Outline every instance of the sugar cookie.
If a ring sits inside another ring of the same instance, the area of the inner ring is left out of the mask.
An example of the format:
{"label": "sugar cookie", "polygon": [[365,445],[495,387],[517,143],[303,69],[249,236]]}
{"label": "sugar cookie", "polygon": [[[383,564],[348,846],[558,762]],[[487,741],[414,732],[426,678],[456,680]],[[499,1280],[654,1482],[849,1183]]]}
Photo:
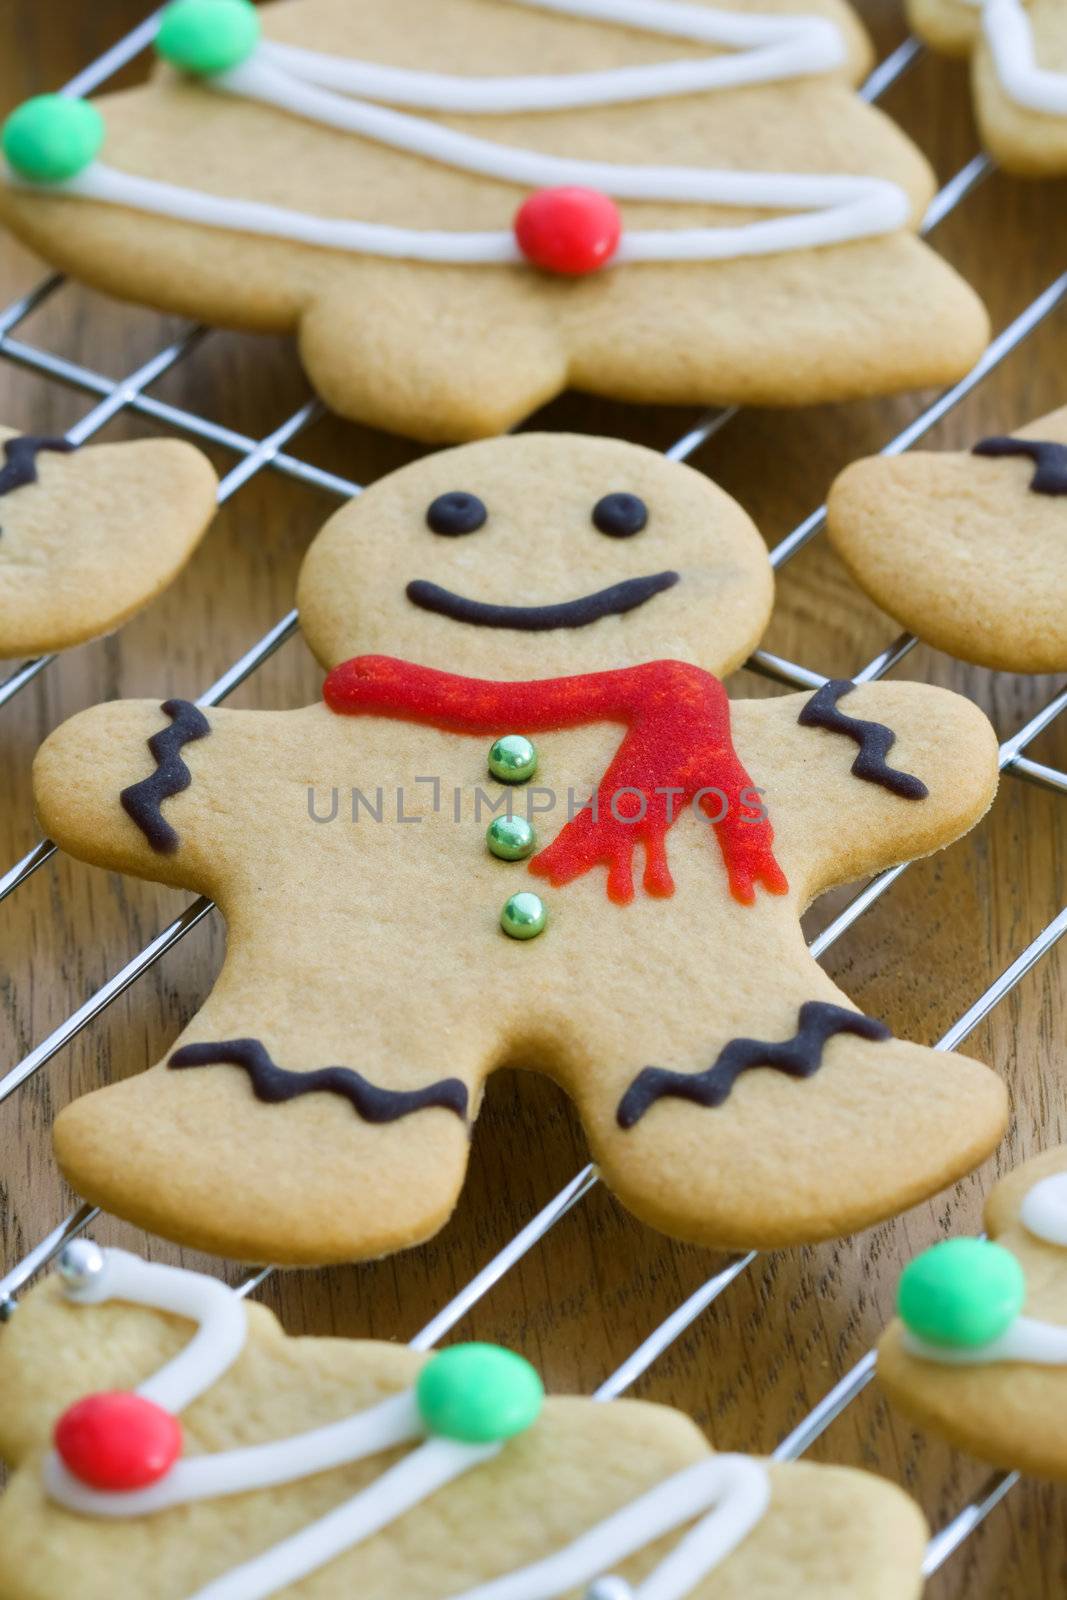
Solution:
{"label": "sugar cookie", "polygon": [[74,645],[114,629],[163,590],[186,562],[214,516],[217,479],[206,457],[187,443],[163,439],[73,448],[63,437],[35,437],[0,427],[0,657],[41,654]]}
{"label": "sugar cookie", "polygon": [[984,438],[967,453],[910,452],[897,458],[877,457],[854,462],[836,479],[827,502],[830,539],[860,587],[903,626],[939,649],[982,666],[1019,672],[1055,672],[1067,669],[1067,406],[1009,435]]}
{"label": "sugar cookie", "polygon": [[910,20],[918,33],[936,48],[955,55],[973,54],[972,74],[976,113],[986,147],[1003,168],[1018,175],[1038,177],[1067,174],[1067,11],[1060,0],[907,0]]}
{"label": "sugar cookie", "polygon": [[634,1600],[637,1593],[692,1600],[916,1600],[926,1531],[918,1508],[896,1487],[857,1470],[711,1454],[696,1427],[676,1411],[643,1402],[544,1399],[538,1374],[516,1354],[488,1345],[457,1345],[428,1358],[386,1343],[287,1337],[266,1309],[240,1300],[219,1281],[78,1241],[63,1256],[60,1274],[31,1292],[0,1340],[0,1448],[17,1469],[0,1504],[0,1589],[8,1600],[111,1600],[117,1592],[154,1600],[257,1600],[294,1594],[325,1600],[551,1600],[581,1593],[589,1600]]}
{"label": "sugar cookie", "polygon": [[[68,1105],[55,1126],[62,1169],[81,1194],[160,1233],[237,1257],[295,1263],[370,1257],[427,1238],[448,1218],[464,1176],[470,1127],[489,1071],[514,1064],[548,1072],[574,1097],[604,1179],[637,1215],[675,1235],[720,1246],[781,1245],[849,1232],[913,1204],[977,1164],[1000,1136],[1006,1116],[1004,1085],[977,1062],[892,1039],[882,1021],[858,1013],[807,952],[798,917],[822,889],[945,845],[981,817],[997,786],[997,741],[972,703],[927,685],[830,683],[818,693],[730,703],[717,676],[738,666],[759,638],[770,610],[773,577],[762,540],[739,507],[703,476],[621,441],[527,434],[430,456],[380,481],[331,519],[307,555],[298,598],[307,640],[329,672],[322,703],[285,713],[198,709],[180,701],[111,703],[78,716],[50,736],[35,761],[35,791],[42,824],[64,848],[99,864],[211,894],[230,924],[226,968],[203,1008],[157,1068]],[[537,838],[486,836],[511,811]]]}
{"label": "sugar cookie", "polygon": [[900,1310],[905,1320],[892,1323],[879,1346],[878,1373],[891,1398],[911,1415],[962,1448],[998,1466],[1067,1479],[1067,1440],[1063,1431],[1067,1404],[1067,1146],[1034,1157],[995,1185],[985,1206],[989,1240],[955,1239],[936,1245],[911,1264],[901,1281]]}
{"label": "sugar cookie", "polygon": [[0,184],[0,215],[33,249],[101,289],[218,324],[297,334],[310,379],[335,411],[432,442],[499,434],[568,386],[638,402],[807,404],[954,381],[974,363],[989,334],[977,297],[915,234],[935,185],[927,163],[892,122],[853,93],[871,56],[858,22],[843,0],[739,0],[738,7],[646,0],[295,0],[255,9],[245,0],[179,0],[165,12],[156,44],[170,66],[145,86],[87,103],[45,96],[16,109],[3,129],[10,182]]}

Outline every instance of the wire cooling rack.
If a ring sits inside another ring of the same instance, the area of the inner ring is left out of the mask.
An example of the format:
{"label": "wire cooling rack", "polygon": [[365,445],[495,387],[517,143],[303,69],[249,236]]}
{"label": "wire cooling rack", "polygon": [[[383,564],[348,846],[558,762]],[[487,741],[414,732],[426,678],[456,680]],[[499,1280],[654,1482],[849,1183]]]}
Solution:
{"label": "wire cooling rack", "polygon": [[[13,335],[21,322],[63,287],[64,278],[53,274],[0,312],[0,358],[97,399],[97,403],[66,435],[76,445],[93,438],[119,413],[128,412],[227,450],[238,459],[218,485],[220,506],[258,475],[270,471],[346,499],[360,493],[363,485],[304,461],[287,447],[324,412],[315,399],[296,409],[274,432],[257,439],[151,395],[149,389],[190,355],[209,330],[194,327],[119,381]],[[214,910],[213,903],[199,897],[0,1079],[0,1101],[6,1100]],[[594,1166],[585,1165],[411,1341],[414,1348],[427,1350],[456,1326],[600,1182]],[[899,455],[925,437],[1047,319],[1063,312],[1067,287],[1065,272],[1002,330],[970,373],[946,391],[882,447],[885,455]],[[614,1399],[636,1381],[758,1258],[751,1252],[732,1259],[674,1310],[594,1392],[594,1399]],[[946,1051],[957,1048],[1067,932],[1065,906],[933,1046]],[[875,1373],[873,1350],[855,1364],[772,1452],[779,1462],[799,1459],[862,1392]],[[1067,773],[1031,759],[1025,751],[1067,708],[1067,686],[999,748],[1001,772],[1058,793],[1067,793]],[[934,1574],[995,1509],[1019,1479],[1015,1472],[998,1472],[931,1537],[923,1574]],[[21,1290],[98,1214],[95,1207],[78,1206],[0,1279],[0,1320],[12,1316]],[[222,703],[297,630],[296,610],[289,612],[197,698],[202,707]],[[99,87],[152,43],[158,13],[154,13],[67,85],[64,93],[82,95]],[[809,946],[819,958],[907,871],[907,863],[878,874],[859,891]],[[978,153],[935,196],[924,220],[923,233],[931,232],[962,203],[993,169],[989,157]],[[753,670],[790,688],[818,688],[826,676],[792,661],[758,649],[747,664]],[[860,91],[867,100],[878,100],[922,55],[922,46],[909,38],[877,67]],[[684,462],[732,420],[738,407],[708,413],[665,451],[668,458]],[[817,507],[771,550],[771,562],[779,569],[824,530],[826,507]],[[0,877],[0,901],[13,893],[55,854],[57,846],[43,839]],[[905,658],[919,641],[904,633],[852,675],[857,683],[880,679]],[[0,683],[0,709],[15,698],[56,659],[47,655],[24,662]],[[241,1282],[238,1292],[250,1295],[274,1270],[266,1266]]]}

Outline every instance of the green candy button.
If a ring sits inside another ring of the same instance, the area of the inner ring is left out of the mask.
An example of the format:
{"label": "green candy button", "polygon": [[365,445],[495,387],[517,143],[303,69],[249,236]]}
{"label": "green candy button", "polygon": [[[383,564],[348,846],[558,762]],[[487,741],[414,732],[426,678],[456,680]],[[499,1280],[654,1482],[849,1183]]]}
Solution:
{"label": "green candy button", "polygon": [[487,846],[492,854],[502,860],[511,861],[522,860],[531,854],[536,844],[535,831],[527,819],[517,815],[496,817],[487,829]]}
{"label": "green candy button", "polygon": [[547,912],[543,902],[539,896],[529,891],[522,891],[509,897],[501,911],[500,924],[504,932],[510,937],[517,940],[527,940],[538,936],[544,929],[547,923]]}
{"label": "green candy button", "polygon": [[490,750],[488,758],[488,769],[499,781],[507,783],[526,783],[533,777],[537,769],[537,753],[534,744],[522,735],[508,734],[496,740]]}
{"label": "green candy button", "polygon": [[165,9],[155,40],[156,52],[176,68],[193,76],[213,76],[234,68],[250,56],[259,42],[261,26],[255,7],[247,0],[175,0]]}
{"label": "green candy button", "polygon": [[94,161],[105,140],[105,124],[99,111],[88,101],[60,95],[40,95],[25,101],[8,116],[0,133],[0,147],[9,165],[20,177],[35,183],[57,183],[74,177]]}
{"label": "green candy button", "polygon": [[416,1402],[423,1421],[430,1433],[472,1444],[485,1444],[509,1439],[530,1427],[539,1415],[545,1394],[537,1371],[524,1358],[504,1348],[484,1343],[467,1343],[448,1348],[430,1360],[420,1374],[415,1387]]}
{"label": "green candy button", "polygon": [[982,1346],[1000,1337],[1022,1311],[1027,1287],[1022,1267],[1014,1255],[1001,1245],[980,1239],[962,1238],[940,1242],[912,1261],[901,1275],[898,1291],[898,1313],[910,1332],[931,1344],[968,1349]]}

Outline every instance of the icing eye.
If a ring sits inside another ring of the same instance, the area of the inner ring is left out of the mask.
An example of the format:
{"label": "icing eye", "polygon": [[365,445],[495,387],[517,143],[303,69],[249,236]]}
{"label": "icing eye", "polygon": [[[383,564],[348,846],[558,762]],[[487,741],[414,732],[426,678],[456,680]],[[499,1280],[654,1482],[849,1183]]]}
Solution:
{"label": "icing eye", "polygon": [[623,492],[617,492],[602,497],[595,506],[592,513],[592,521],[598,530],[608,536],[618,538],[631,537],[644,529],[648,521],[648,509],[644,501],[635,495]]}
{"label": "icing eye", "polygon": [[1054,1245],[1067,1247],[1067,1172],[1052,1175],[1039,1182],[1030,1189],[1023,1200],[1020,1212],[1022,1223],[1032,1235]]}
{"label": "icing eye", "polygon": [[475,495],[460,490],[439,495],[430,505],[426,514],[427,524],[434,533],[447,536],[460,536],[479,530],[487,521],[488,513],[485,504]]}

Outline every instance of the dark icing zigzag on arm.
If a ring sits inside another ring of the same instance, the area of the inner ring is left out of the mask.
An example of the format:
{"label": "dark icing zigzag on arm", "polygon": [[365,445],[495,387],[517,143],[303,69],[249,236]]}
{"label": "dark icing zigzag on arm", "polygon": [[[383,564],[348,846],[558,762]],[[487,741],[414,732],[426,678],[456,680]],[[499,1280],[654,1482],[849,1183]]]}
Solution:
{"label": "dark icing zigzag on arm", "polygon": [[825,1002],[811,1001],[800,1006],[798,1032],[792,1039],[776,1043],[737,1037],[726,1044],[711,1067],[693,1074],[656,1067],[643,1068],[620,1101],[615,1118],[622,1129],[631,1129],[658,1100],[665,1097],[687,1099],[703,1107],[714,1108],[726,1101],[739,1075],[755,1067],[770,1067],[799,1079],[811,1077],[820,1068],[825,1045],[832,1036],[846,1032],[871,1041],[883,1041],[892,1036],[889,1028],[875,1018]]}
{"label": "dark icing zigzag on arm", "polygon": [[37,481],[36,456],[42,450],[69,453],[76,448],[67,438],[22,435],[9,438],[4,445],[5,464],[0,471],[0,496]]}
{"label": "dark icing zigzag on arm", "polygon": [[338,1065],[304,1072],[290,1071],[277,1065],[259,1039],[247,1039],[191,1044],[180,1048],[169,1058],[168,1067],[174,1069],[193,1068],[221,1064],[239,1066],[248,1074],[253,1092],[260,1101],[275,1105],[316,1092],[330,1093],[347,1099],[361,1119],[374,1125],[392,1122],[425,1108],[445,1108],[465,1120],[468,1106],[468,1090],[459,1078],[442,1079],[416,1090],[404,1091],[379,1088],[355,1070]]}
{"label": "dark icing zigzag on arm", "polygon": [[1067,495],[1067,444],[1050,441],[1042,441],[1006,436],[994,436],[981,441],[973,447],[972,453],[984,457],[1003,457],[1026,456],[1035,462],[1036,468],[1029,485],[1030,492],[1051,496]]}
{"label": "dark icing zigzag on arm", "polygon": [[818,727],[850,738],[861,747],[850,771],[858,778],[877,784],[905,799],[925,799],[930,792],[919,778],[890,767],[885,758],[897,738],[893,730],[881,723],[849,717],[838,709],[837,701],[857,687],[852,680],[831,680],[824,684],[802,708],[798,720],[804,727]]}
{"label": "dark icing zigzag on arm", "polygon": [[175,853],[179,844],[179,835],[162,815],[161,802],[187,789],[192,781],[192,775],[179,754],[184,745],[204,737],[210,732],[210,725],[200,709],[192,703],[181,699],[169,699],[160,708],[171,719],[171,725],[148,738],[148,747],[157,764],[157,770],[148,777],[122,790],[120,796],[122,806],[144,835],[152,849],[163,854]]}

